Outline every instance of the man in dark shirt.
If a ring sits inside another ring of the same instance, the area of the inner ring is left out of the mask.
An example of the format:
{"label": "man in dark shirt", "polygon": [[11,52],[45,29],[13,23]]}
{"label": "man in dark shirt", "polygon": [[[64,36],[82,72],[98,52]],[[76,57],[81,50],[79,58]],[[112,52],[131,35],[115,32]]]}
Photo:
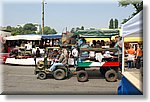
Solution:
{"label": "man in dark shirt", "polygon": [[39,48],[37,48],[36,53],[36,57],[41,57]]}

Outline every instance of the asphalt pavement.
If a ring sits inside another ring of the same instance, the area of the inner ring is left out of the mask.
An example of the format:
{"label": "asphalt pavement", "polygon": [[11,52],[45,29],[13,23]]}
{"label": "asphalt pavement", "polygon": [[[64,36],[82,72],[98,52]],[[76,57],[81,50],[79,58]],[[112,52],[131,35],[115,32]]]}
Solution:
{"label": "asphalt pavement", "polygon": [[34,66],[19,66],[5,65],[1,65],[1,67],[3,75],[3,85],[2,83],[3,93],[1,94],[28,94],[26,95],[35,94],[65,94],[69,95],[78,94],[91,94],[89,95],[96,94],[101,94],[105,95],[110,94],[108,95],[113,95],[117,94],[117,88],[119,84],[120,80],[118,80],[115,82],[107,82],[98,70],[93,70],[95,69],[89,70],[88,69],[89,79],[87,82],[78,82],[76,76],[73,76],[67,79],[63,80],[56,80],[51,76],[44,80],[39,80],[35,74],[34,76]]}

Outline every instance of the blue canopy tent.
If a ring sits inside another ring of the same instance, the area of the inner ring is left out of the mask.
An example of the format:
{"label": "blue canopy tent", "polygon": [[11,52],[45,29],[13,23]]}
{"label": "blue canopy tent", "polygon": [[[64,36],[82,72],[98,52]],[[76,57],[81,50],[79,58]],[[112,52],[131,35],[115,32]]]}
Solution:
{"label": "blue canopy tent", "polygon": [[42,35],[42,39],[61,39],[62,38],[62,34],[60,33],[58,34],[54,34],[46,35]]}
{"label": "blue canopy tent", "polygon": [[45,35],[41,35],[41,41],[42,47],[53,47],[51,46],[55,47],[54,46],[56,47],[60,45],[62,36],[62,33],[57,33],[59,34],[53,34]]}

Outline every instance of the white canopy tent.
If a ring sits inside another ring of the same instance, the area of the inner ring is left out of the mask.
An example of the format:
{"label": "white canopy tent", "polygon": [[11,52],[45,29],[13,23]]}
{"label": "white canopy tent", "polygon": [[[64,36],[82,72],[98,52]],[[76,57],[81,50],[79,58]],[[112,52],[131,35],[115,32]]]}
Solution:
{"label": "white canopy tent", "polygon": [[123,51],[122,56],[122,72],[124,72],[124,38],[127,37],[143,37],[143,11],[140,12],[124,24],[122,26],[122,33],[123,31],[122,38],[122,43],[123,41],[122,46],[122,53]]}
{"label": "white canopy tent", "polygon": [[130,72],[126,72],[124,69],[124,60],[125,62],[124,57],[124,38],[127,37],[141,37],[142,39],[143,35],[143,17],[142,19],[143,15],[143,11],[140,12],[124,24],[122,26],[122,33],[123,31],[122,36],[122,43],[123,41],[122,46],[122,72],[123,76],[127,78],[139,91],[143,92],[142,86],[142,82],[143,81],[139,80],[132,75],[133,73],[131,74]]}

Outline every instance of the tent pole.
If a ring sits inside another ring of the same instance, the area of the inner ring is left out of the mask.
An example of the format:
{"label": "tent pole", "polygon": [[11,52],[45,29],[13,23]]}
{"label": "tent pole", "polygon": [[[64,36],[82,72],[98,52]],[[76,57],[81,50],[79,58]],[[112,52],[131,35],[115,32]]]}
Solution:
{"label": "tent pole", "polygon": [[124,37],[122,37],[122,73],[124,73]]}

